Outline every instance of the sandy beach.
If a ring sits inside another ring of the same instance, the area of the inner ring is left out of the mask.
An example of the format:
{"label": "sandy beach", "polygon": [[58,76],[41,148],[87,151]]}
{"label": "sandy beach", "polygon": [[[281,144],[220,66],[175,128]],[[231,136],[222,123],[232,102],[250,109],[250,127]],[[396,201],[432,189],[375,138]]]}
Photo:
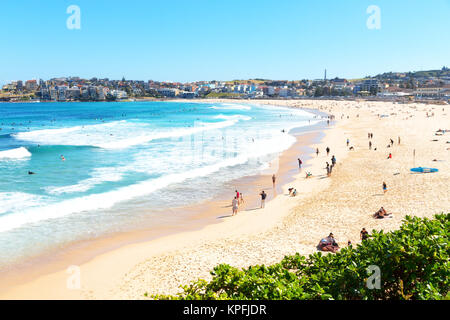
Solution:
{"label": "sandy beach", "polygon": [[[318,241],[332,231],[340,245],[344,247],[349,239],[354,244],[359,242],[359,233],[362,228],[388,231],[398,228],[405,215],[432,217],[435,213],[448,212],[450,207],[449,185],[450,169],[450,132],[436,136],[437,129],[450,129],[449,105],[397,104],[389,102],[308,100],[264,101],[256,103],[288,106],[295,108],[309,108],[335,115],[319,142],[312,132],[308,138],[309,149],[304,149],[304,170],[296,170],[299,149],[284,153],[277,164],[277,174],[286,177],[279,182],[277,195],[262,209],[256,209],[257,195],[249,196],[249,204],[236,217],[225,217],[218,222],[206,225],[201,228],[120,246],[95,255],[78,265],[81,288],[74,288],[67,285],[74,277],[66,268],[74,264],[69,256],[57,265],[49,266],[46,273],[37,274],[19,283],[3,286],[0,291],[0,299],[148,299],[145,294],[174,294],[180,291],[179,287],[199,278],[209,279],[210,269],[223,262],[237,267],[278,262],[286,255],[298,252],[305,255],[315,252]],[[274,197],[269,174],[267,180],[255,179],[250,182],[255,190],[270,190],[269,197]],[[438,174],[412,174],[409,169],[418,166],[439,168]],[[391,219],[376,220],[371,215],[382,206],[394,215]],[[325,164],[334,155],[338,161],[330,178],[326,176]],[[287,196],[289,186],[297,189],[298,197]],[[373,133],[372,150],[369,150],[368,132]],[[228,205],[231,200],[217,202],[218,207]],[[382,188],[383,181],[387,183],[388,191],[384,194]],[[313,177],[305,179],[305,171],[311,172]],[[319,156],[311,152],[319,147]],[[325,151],[326,146],[331,149],[328,157]],[[387,148],[391,138],[394,146]],[[227,101],[241,104],[247,101]],[[207,207],[215,210],[212,202]]]}

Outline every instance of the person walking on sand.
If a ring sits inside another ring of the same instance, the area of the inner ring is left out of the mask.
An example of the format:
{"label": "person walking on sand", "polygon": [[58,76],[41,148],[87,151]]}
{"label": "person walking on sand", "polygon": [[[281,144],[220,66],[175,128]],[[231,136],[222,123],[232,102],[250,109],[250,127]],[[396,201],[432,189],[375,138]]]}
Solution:
{"label": "person walking on sand", "polygon": [[329,155],[330,149],[328,146],[326,149],[327,157]]}
{"label": "person walking on sand", "polygon": [[298,159],[299,169],[301,169],[302,165],[302,161],[299,157]]}
{"label": "person walking on sand", "polygon": [[398,140],[398,145],[400,145],[401,140],[399,135]]}
{"label": "person walking on sand", "polygon": [[349,145],[350,140],[348,138],[346,142],[347,144],[347,148]]}
{"label": "person walking on sand", "polygon": [[237,200],[239,205],[240,199],[240,193],[236,190],[235,189],[236,197]]}
{"label": "person walking on sand", "polygon": [[369,234],[367,230],[364,228],[363,227],[360,233],[360,239],[363,241],[369,238]]}
{"label": "person walking on sand", "polygon": [[260,193],[261,199],[261,208],[264,208],[265,206],[265,200],[267,196],[267,195],[264,191],[264,190]]}
{"label": "person walking on sand", "polygon": [[319,150],[320,149],[316,148],[316,156],[320,155],[319,154]]}
{"label": "person walking on sand", "polygon": [[387,185],[384,181],[382,185],[383,191],[385,194],[387,191]]}
{"label": "person walking on sand", "polygon": [[273,188],[275,188],[276,181],[276,177],[275,174],[273,174],[272,179],[273,184]]}
{"label": "person walking on sand", "polygon": [[336,159],[334,155],[333,155],[331,159],[332,165],[333,167],[336,163]]}
{"label": "person walking on sand", "polygon": [[372,143],[373,142],[369,141],[369,150],[372,150]]}
{"label": "person walking on sand", "polygon": [[236,215],[238,211],[238,201],[236,195],[232,201],[232,216]]}

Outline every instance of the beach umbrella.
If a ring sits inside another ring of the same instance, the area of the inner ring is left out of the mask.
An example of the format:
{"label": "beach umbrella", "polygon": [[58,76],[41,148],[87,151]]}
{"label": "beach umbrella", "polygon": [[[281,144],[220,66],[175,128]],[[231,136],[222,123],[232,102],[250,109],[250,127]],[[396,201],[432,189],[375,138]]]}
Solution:
{"label": "beach umbrella", "polygon": [[439,170],[435,168],[421,167],[417,167],[415,168],[411,168],[410,171],[418,173],[431,173],[438,172]]}

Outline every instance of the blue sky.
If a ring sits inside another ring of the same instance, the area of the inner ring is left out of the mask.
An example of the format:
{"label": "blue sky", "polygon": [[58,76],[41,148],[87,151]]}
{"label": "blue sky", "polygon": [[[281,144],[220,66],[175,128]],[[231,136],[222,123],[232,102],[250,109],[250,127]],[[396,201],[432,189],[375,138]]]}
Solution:
{"label": "blue sky", "polygon": [[[284,79],[288,80],[321,78],[326,67],[329,77],[357,78],[389,71],[409,71],[439,68],[450,65],[450,0],[344,0],[340,1],[272,0],[172,0],[162,1],[146,0],[113,1],[95,0],[51,0],[41,1],[26,0],[22,1],[2,1],[0,12],[0,27],[2,31],[0,51],[0,83],[21,79],[48,78],[61,76],[100,77],[168,81],[222,80],[257,78]],[[67,15],[66,10],[69,5],[78,5],[81,10],[81,30],[69,30],[66,26]],[[369,5],[377,5],[381,11],[381,30],[367,29],[366,22],[370,15],[365,12]]]}

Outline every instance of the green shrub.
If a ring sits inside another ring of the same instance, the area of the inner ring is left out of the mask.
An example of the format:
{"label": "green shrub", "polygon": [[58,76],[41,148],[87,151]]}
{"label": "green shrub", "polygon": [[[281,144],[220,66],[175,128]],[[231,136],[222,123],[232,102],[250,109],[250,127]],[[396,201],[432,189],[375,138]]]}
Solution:
{"label": "green shrub", "polygon": [[[337,299],[341,300],[388,299],[450,299],[448,278],[449,272],[449,248],[448,237],[450,226],[450,214],[441,214],[432,219],[406,217],[400,229],[393,232],[373,231],[371,237],[355,247],[345,247],[335,254],[323,254],[319,252],[311,255],[307,258],[298,254],[285,257],[281,262],[271,266],[255,266],[240,270],[225,264],[219,265],[211,272],[212,278],[210,282],[203,280],[196,281],[187,286],[182,287],[183,291],[176,296],[152,296],[158,299],[232,299],[249,300],[304,299]],[[368,268],[371,264],[380,268],[380,289],[369,289],[366,284],[369,277]]]}

